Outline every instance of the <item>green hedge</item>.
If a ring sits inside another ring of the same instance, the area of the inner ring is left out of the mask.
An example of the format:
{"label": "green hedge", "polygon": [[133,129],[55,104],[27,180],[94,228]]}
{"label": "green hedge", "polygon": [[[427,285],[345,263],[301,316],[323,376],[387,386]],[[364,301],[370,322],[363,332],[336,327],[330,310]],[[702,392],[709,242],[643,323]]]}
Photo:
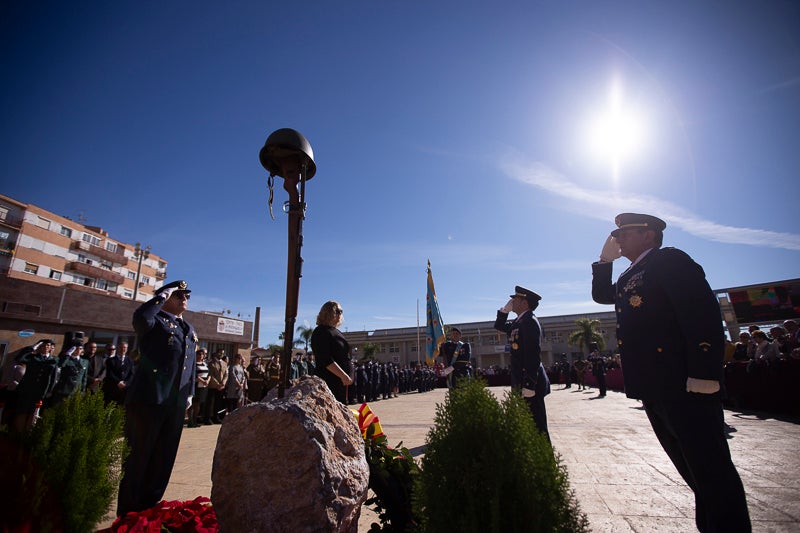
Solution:
{"label": "green hedge", "polygon": [[60,531],[82,533],[93,531],[109,509],[116,495],[122,472],[122,462],[128,450],[123,435],[124,411],[113,403],[105,407],[102,394],[81,393],[73,395],[52,408],[43,410],[43,416],[29,433],[21,436],[2,435],[2,482],[18,488],[2,504],[3,521],[10,531],[27,523],[31,526],[30,530],[44,533]]}
{"label": "green hedge", "polygon": [[499,403],[482,380],[460,381],[459,386],[448,392],[444,405],[438,405],[434,426],[428,435],[425,453],[413,495],[416,513],[422,520],[422,530],[429,532],[559,532],[588,531],[588,522],[569,487],[567,471],[545,437],[536,428],[526,403],[518,393],[510,393]]}

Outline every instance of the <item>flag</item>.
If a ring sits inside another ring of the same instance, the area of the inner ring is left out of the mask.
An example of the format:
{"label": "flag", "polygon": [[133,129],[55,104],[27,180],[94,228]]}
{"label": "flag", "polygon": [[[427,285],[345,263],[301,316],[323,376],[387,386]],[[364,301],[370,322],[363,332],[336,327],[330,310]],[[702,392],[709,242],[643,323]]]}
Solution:
{"label": "flag", "polygon": [[443,327],[443,322],[436,297],[433,279],[430,267],[430,261],[428,261],[427,273],[426,322],[426,332],[427,336],[426,353],[426,362],[428,366],[432,366],[439,354],[439,347],[446,339]]}

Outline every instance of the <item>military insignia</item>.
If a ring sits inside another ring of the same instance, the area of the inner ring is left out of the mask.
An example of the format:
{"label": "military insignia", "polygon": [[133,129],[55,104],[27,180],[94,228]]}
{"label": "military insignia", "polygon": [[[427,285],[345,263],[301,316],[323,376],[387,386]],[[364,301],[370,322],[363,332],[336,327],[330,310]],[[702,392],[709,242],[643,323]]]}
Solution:
{"label": "military insignia", "polygon": [[171,347],[175,344],[175,338],[172,336],[171,335],[168,341],[168,346]]}
{"label": "military insignia", "polygon": [[642,305],[643,301],[642,297],[638,295],[634,295],[629,299],[629,303],[632,307],[637,308]]}
{"label": "military insignia", "polygon": [[633,275],[629,279],[626,283],[623,289],[624,291],[629,292],[633,290],[642,285],[642,279],[645,271],[640,271]]}
{"label": "military insignia", "polygon": [[185,290],[187,287],[187,283],[183,280],[181,280],[178,286],[179,289],[181,290]]}
{"label": "military insignia", "polygon": [[196,343],[198,342],[198,338],[195,332],[193,332],[192,335],[192,339],[194,343]]}
{"label": "military insignia", "polygon": [[700,348],[703,352],[708,352],[711,347],[711,344],[706,342],[702,342],[698,344]]}
{"label": "military insignia", "polygon": [[175,329],[177,328],[177,324],[173,323],[174,322],[169,322],[168,324],[170,329]]}

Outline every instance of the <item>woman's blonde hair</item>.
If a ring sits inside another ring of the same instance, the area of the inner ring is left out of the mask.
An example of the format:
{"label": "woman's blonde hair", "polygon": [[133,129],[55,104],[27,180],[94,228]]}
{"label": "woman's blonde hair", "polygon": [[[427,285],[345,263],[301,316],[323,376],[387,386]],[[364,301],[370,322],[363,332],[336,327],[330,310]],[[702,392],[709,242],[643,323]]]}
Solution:
{"label": "woman's blonde hair", "polygon": [[327,301],[321,308],[316,320],[316,325],[321,326],[338,327],[341,323],[341,317],[342,315],[335,312],[337,309],[341,309],[341,305],[335,301]]}

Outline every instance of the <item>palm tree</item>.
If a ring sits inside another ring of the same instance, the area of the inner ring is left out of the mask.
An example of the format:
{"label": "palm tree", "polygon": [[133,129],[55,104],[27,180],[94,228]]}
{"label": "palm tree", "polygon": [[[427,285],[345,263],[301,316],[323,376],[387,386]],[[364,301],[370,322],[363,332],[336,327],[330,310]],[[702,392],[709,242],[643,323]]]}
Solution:
{"label": "palm tree", "polygon": [[567,341],[569,345],[580,347],[583,352],[584,346],[589,353],[590,343],[596,343],[600,349],[604,349],[605,345],[603,334],[596,329],[602,323],[596,319],[590,319],[585,317],[576,320],[575,323],[578,329],[570,333]]}
{"label": "palm tree", "polygon": [[296,328],[298,335],[298,341],[304,342],[305,350],[308,351],[309,342],[315,328],[309,326],[301,325]]}
{"label": "palm tree", "polygon": [[[303,344],[304,344],[305,341],[301,338],[294,338],[292,344],[293,347],[298,347]],[[279,339],[281,347],[283,347],[285,338],[285,334],[282,331],[279,335]]]}

